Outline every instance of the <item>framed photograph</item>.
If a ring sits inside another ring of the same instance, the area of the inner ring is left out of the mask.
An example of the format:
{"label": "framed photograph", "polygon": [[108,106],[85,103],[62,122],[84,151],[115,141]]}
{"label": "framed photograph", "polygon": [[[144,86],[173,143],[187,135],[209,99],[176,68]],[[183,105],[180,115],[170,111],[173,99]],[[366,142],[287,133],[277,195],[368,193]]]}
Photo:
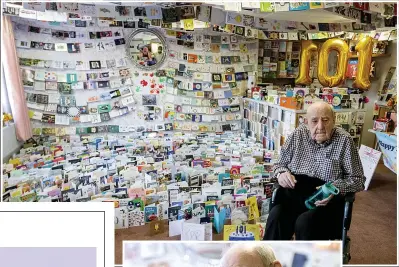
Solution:
{"label": "framed photograph", "polygon": [[212,82],[221,82],[222,80],[221,74],[217,73],[213,73],[212,76]]}
{"label": "framed photograph", "polygon": [[135,21],[124,21],[123,23],[123,27],[126,28],[135,28],[136,24],[135,25]]}
{"label": "framed photograph", "polygon": [[222,56],[221,59],[221,64],[231,64],[231,60],[230,56]]}
{"label": "framed photograph", "polygon": [[128,69],[122,69],[120,70],[119,71],[119,75],[122,77],[130,77],[131,73],[130,75],[130,70]]}
{"label": "framed photograph", "polygon": [[227,74],[223,74],[222,79],[223,77],[223,82],[231,83],[235,82],[235,77],[234,73],[225,73]]}
{"label": "framed photograph", "polygon": [[79,43],[68,43],[67,45],[68,53],[79,53],[80,51],[80,47]]}
{"label": "framed photograph", "polygon": [[113,20],[113,21],[109,23],[109,27],[123,27],[123,21],[115,20]]}
{"label": "framed photograph", "polygon": [[66,43],[55,43],[55,51],[62,52],[67,52],[68,50],[68,48]]}
{"label": "framed photograph", "polygon": [[153,26],[160,27],[161,25],[161,19],[152,19],[151,22],[151,26]]}
{"label": "framed photograph", "polygon": [[120,93],[121,96],[125,96],[130,95],[133,93],[130,87],[124,87],[119,89]]}
{"label": "framed photograph", "polygon": [[75,20],[75,27],[87,27],[87,21],[81,20]]}
{"label": "framed photograph", "polygon": [[119,16],[126,17],[131,17],[133,16],[133,12],[132,12],[133,7],[127,6],[117,6],[116,5],[115,10]]}
{"label": "framed photograph", "polygon": [[48,90],[57,90],[57,82],[47,81],[45,83],[45,89]]}
{"label": "framed photograph", "polygon": [[194,6],[183,6],[181,7],[176,7],[176,11],[178,18],[183,19],[188,19],[195,18],[195,11]]}
{"label": "framed photograph", "polygon": [[65,83],[57,83],[58,87],[58,91],[63,94],[71,94],[72,92],[71,84]]}
{"label": "framed photograph", "polygon": [[[69,34],[69,38],[76,38],[76,32],[72,31],[70,31]],[[86,34],[84,33],[77,33],[80,35],[77,37],[82,38],[86,38]]]}
{"label": "framed photograph", "polygon": [[31,41],[19,40],[17,40],[16,45],[19,48],[24,48],[28,49],[31,48]]}
{"label": "framed photograph", "polygon": [[87,87],[87,89],[91,90],[96,89],[97,89],[97,82],[95,81],[88,81],[90,82],[86,83]]}
{"label": "framed photograph", "polygon": [[109,81],[99,81],[98,83],[98,87],[99,89],[104,88],[109,88],[110,86],[110,85]]}
{"label": "framed photograph", "polygon": [[36,103],[41,104],[48,104],[48,95],[41,94],[37,94],[36,97]]}
{"label": "framed photograph", "polygon": [[157,105],[157,100],[156,95],[142,95],[142,105]]}
{"label": "framed photograph", "polygon": [[115,39],[114,41],[116,46],[117,45],[124,45],[125,43],[125,39],[123,38],[118,38],[120,39]]}
{"label": "framed photograph", "polygon": [[100,116],[100,118],[102,122],[107,121],[109,121],[111,119],[110,116],[109,112],[104,112],[106,113],[101,113]]}
{"label": "framed photograph", "polygon": [[44,43],[42,42],[36,42],[32,41],[30,42],[31,46],[30,47],[34,49],[43,49],[44,45]]}
{"label": "framed photograph", "polygon": [[76,62],[74,61],[63,61],[63,68],[66,69],[75,69],[76,67]]}
{"label": "framed photograph", "polygon": [[71,117],[80,117],[80,109],[77,107],[69,107],[67,113],[68,116]]}
{"label": "framed photograph", "polygon": [[97,76],[101,79],[108,78],[110,77],[109,72],[102,72],[104,73],[99,73],[99,76]]}
{"label": "framed photograph", "polygon": [[42,118],[42,122],[49,123],[55,123],[55,115],[53,114],[43,114]]}
{"label": "framed photograph", "polygon": [[149,24],[149,23],[144,22],[142,19],[139,19],[138,23],[137,21],[137,28],[148,28]]}
{"label": "framed photograph", "polygon": [[28,32],[39,33],[40,33],[40,28],[39,27],[30,26],[29,25]]}
{"label": "framed photograph", "polygon": [[101,69],[101,61],[89,61],[90,69]]}

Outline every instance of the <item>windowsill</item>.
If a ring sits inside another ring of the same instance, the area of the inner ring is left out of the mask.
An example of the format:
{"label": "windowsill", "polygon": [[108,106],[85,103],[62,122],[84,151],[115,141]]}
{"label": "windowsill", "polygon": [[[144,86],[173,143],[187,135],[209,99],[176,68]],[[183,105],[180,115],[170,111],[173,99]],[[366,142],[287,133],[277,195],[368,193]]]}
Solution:
{"label": "windowsill", "polygon": [[10,123],[6,126],[2,126],[2,129],[7,129],[8,128],[15,127],[15,123],[13,122]]}

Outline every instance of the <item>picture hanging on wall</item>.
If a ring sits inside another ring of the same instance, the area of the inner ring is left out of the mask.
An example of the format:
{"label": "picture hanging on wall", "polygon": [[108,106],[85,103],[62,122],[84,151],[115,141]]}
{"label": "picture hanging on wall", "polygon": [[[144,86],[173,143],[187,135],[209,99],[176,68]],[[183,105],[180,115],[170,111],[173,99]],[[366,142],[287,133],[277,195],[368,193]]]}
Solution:
{"label": "picture hanging on wall", "polygon": [[81,20],[75,20],[75,27],[87,27],[87,21]]}
{"label": "picture hanging on wall", "polygon": [[67,44],[68,52],[69,53],[79,53],[80,51],[80,47],[78,43],[69,43]]}
{"label": "picture hanging on wall", "polygon": [[156,95],[142,95],[142,105],[157,105],[157,102]]}
{"label": "picture hanging on wall", "polygon": [[79,117],[80,115],[80,109],[76,107],[72,107],[68,108],[68,109],[67,113],[69,117]]}
{"label": "picture hanging on wall", "polygon": [[133,7],[125,6],[117,6],[116,5],[115,10],[119,15],[119,16],[124,17],[131,17],[133,16],[132,11]]}
{"label": "picture hanging on wall", "polygon": [[27,48],[27,49],[31,48],[31,43],[30,41],[22,40],[17,40],[16,45],[19,48]]}
{"label": "picture hanging on wall", "polygon": [[126,28],[135,28],[135,21],[127,21],[123,22],[123,27]]}
{"label": "picture hanging on wall", "polygon": [[91,61],[89,62],[90,66],[90,69],[101,69],[101,62],[99,61]]}
{"label": "picture hanging on wall", "polygon": [[144,7],[137,7],[135,8],[134,9],[134,16],[137,17],[146,17],[146,8]]}
{"label": "picture hanging on wall", "polygon": [[215,73],[213,73],[212,76],[212,81],[215,82],[221,82],[222,80],[221,74]]}

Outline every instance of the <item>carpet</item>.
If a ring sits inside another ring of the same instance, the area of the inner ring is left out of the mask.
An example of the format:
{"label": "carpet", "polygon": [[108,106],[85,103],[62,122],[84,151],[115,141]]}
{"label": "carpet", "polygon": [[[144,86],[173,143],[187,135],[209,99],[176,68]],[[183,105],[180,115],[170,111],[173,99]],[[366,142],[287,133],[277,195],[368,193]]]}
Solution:
{"label": "carpet", "polygon": [[397,264],[397,176],[382,164],[379,164],[369,186],[368,190],[357,194],[353,208],[351,227],[349,231],[349,235],[351,239],[351,254],[352,258],[349,264]]}

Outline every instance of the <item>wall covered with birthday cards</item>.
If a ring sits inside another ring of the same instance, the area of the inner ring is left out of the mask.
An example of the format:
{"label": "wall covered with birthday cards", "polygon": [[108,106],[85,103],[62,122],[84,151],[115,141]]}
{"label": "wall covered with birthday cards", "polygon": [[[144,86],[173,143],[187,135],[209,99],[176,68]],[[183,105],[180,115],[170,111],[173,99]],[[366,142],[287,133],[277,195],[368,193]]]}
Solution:
{"label": "wall covered with birthday cards", "polygon": [[[29,112],[35,135],[46,134],[57,135],[157,131],[189,131],[214,132],[239,130],[242,119],[242,97],[258,83],[278,82],[280,78],[289,79],[291,84],[310,85],[312,79],[317,78],[323,86],[336,87],[336,83],[327,83],[315,74],[316,63],[307,64],[308,58],[303,56],[302,40],[308,40],[310,50],[323,40],[338,37],[349,42],[351,55],[357,52],[355,42],[368,35],[379,46],[396,39],[396,15],[395,6],[387,3],[367,6],[329,3],[274,3],[190,4],[156,5],[138,3],[134,5],[57,3],[35,3],[24,3],[20,6],[7,4],[3,11],[12,17],[14,23],[16,43]],[[318,23],[270,19],[261,14],[285,11],[303,11],[310,9],[322,9],[332,16],[343,17],[342,22],[336,19],[330,22],[323,20]],[[357,59],[353,59],[348,66],[355,68]],[[349,77],[354,77],[355,73],[348,73]],[[355,33],[360,30],[370,33]]]}
{"label": "wall covered with birthday cards", "polygon": [[164,119],[163,96],[165,92],[165,78],[155,71],[143,71],[135,68],[126,53],[126,37],[135,29],[128,29],[121,27],[68,27],[52,26],[47,23],[19,18],[15,18],[15,35],[25,89],[27,103],[35,134],[55,134],[61,136],[67,134],[79,134],[109,132],[119,132],[142,131],[160,129],[171,129],[170,121]]}
{"label": "wall covered with birthday cards", "polygon": [[[167,59],[151,71],[136,66],[129,57],[135,58],[135,49],[140,46],[133,37],[129,46],[125,45],[130,35],[139,28],[149,28],[149,24],[141,23],[127,22],[117,27],[100,27],[99,24],[81,26],[77,24],[66,27],[28,19],[14,17],[15,37],[29,113],[34,129],[34,135],[47,134],[61,136],[68,134],[88,134],[110,132],[170,131],[174,129],[184,131],[208,131],[239,130],[241,117],[241,97],[245,91],[249,80],[254,80],[254,67],[257,60],[258,40],[207,29],[193,32],[157,29],[162,38],[165,38],[166,47],[162,46]],[[153,62],[158,59],[154,56]]]}
{"label": "wall covered with birthday cards", "polygon": [[[249,39],[239,36],[207,30],[191,32],[183,31],[166,30],[166,34],[169,51],[168,73],[173,73],[167,75],[165,100],[169,103],[175,103],[174,107],[175,129],[186,131],[206,131],[216,132],[233,130],[239,130],[242,117],[241,106],[241,98],[250,80],[254,80],[254,64],[257,59],[257,40]],[[183,48],[178,45],[185,41]],[[190,44],[193,49],[189,49]]]}

